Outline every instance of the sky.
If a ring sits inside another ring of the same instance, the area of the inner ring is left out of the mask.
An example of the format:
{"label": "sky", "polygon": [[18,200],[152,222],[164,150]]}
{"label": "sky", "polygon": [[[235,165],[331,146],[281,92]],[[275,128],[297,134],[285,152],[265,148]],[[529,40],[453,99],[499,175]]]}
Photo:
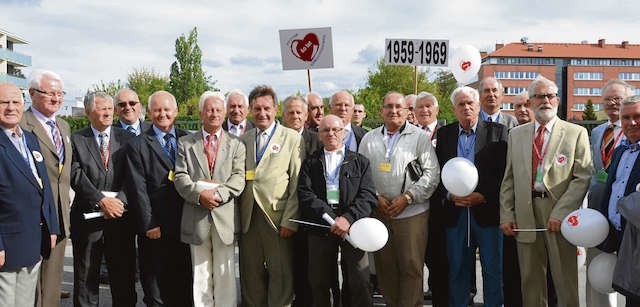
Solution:
{"label": "sky", "polygon": [[14,50],[32,56],[32,67],[23,70],[28,77],[33,69],[52,69],[62,76],[68,96],[82,96],[93,84],[118,80],[125,82],[128,74],[136,68],[149,68],[168,76],[171,63],[175,60],[174,41],[182,34],[188,34],[194,26],[198,28],[198,41],[203,54],[203,69],[217,81],[216,86],[223,91],[239,89],[247,93],[256,85],[267,84],[273,86],[280,99],[294,93],[307,91],[307,76],[304,70],[282,70],[278,29],[332,27],[334,68],[311,70],[313,90],[325,97],[340,89],[356,89],[365,86],[368,72],[384,54],[385,38],[448,39],[452,47],[470,44],[482,51],[493,51],[496,43],[518,42],[522,37],[528,37],[529,42],[559,42],[578,43],[584,40],[594,43],[602,37],[609,43],[619,43],[626,40],[633,44],[639,44],[640,15],[635,1],[549,1],[545,0],[477,1],[451,0],[439,1],[321,0],[237,0],[231,1],[179,0],[0,0],[0,28],[27,40],[30,44],[15,46]]}

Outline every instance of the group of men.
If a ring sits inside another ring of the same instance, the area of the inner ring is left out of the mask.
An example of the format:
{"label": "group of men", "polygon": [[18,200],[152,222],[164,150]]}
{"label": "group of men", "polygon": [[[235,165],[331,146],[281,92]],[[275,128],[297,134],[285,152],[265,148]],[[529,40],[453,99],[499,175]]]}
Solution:
{"label": "group of men", "polygon": [[[50,71],[36,71],[29,82],[32,105],[26,112],[21,91],[11,84],[0,84],[0,175],[0,306],[58,306],[66,238],[72,238],[74,275],[74,306],[98,306],[100,265],[105,257],[114,307],[136,305],[135,276],[139,268],[146,306],[373,306],[370,273],[377,273],[377,285],[387,306],[423,306],[423,265],[428,266],[430,295],[434,306],[466,306],[474,300],[476,251],[480,252],[485,306],[578,306],[576,248],[560,234],[561,221],[581,204],[589,189],[589,206],[601,210],[613,226],[610,236],[600,248],[632,262],[633,248],[628,248],[628,229],[638,224],[620,204],[637,204],[639,189],[640,96],[631,96],[632,88],[621,80],[611,80],[602,90],[609,121],[593,130],[590,143],[586,129],[557,118],[558,88],[552,81],[538,76],[515,103],[515,118],[500,111],[505,89],[494,77],[481,80],[477,89],[465,86],[455,89],[450,96],[457,122],[444,126],[437,121],[439,106],[435,96],[425,92],[409,97],[393,91],[384,96],[381,111],[383,126],[371,129],[360,127],[367,112],[348,91],[338,91],[331,96],[326,117],[323,99],[316,93],[285,98],[282,105],[282,124],[276,120],[279,106],[275,91],[270,86],[257,86],[247,96],[237,89],[226,94],[205,91],[199,99],[198,114],[203,127],[191,134],[174,126],[178,111],[175,97],[164,90],[153,93],[147,102],[148,123],[143,120],[142,105],[134,91],[124,88],[113,97],[103,92],[89,93],[83,100],[90,126],[71,134],[68,124],[55,116],[64,96],[62,78]],[[387,244],[371,256],[344,239],[354,221],[371,216],[381,220],[390,232]],[[474,191],[466,196],[450,193],[440,181],[440,168],[456,156],[467,159],[476,166],[480,178]],[[617,271],[613,286],[627,297],[627,306],[638,306],[638,286],[630,272]],[[588,286],[588,304],[601,307],[609,301]],[[240,289],[236,287],[235,244],[239,245]],[[69,190],[76,192],[71,206]]]}

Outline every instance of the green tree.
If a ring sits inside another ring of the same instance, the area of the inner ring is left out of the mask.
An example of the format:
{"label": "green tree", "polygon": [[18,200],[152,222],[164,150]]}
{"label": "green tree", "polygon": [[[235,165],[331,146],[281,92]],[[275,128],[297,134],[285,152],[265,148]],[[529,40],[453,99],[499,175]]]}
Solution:
{"label": "green tree", "polygon": [[588,99],[586,104],[585,109],[583,113],[582,119],[585,120],[596,120],[597,118],[596,114],[594,110],[593,103],[591,99]]}
{"label": "green tree", "polygon": [[[197,42],[198,32],[195,26],[188,36],[182,35],[175,40],[176,59],[171,66],[170,70],[168,90],[175,96],[179,105],[186,103],[194,97],[197,97],[207,90],[212,89],[215,83],[211,76],[207,76],[204,72],[201,64],[202,52]],[[191,106],[188,110],[188,114],[194,114],[195,111]]]}
{"label": "green tree", "polygon": [[456,121],[455,115],[453,111],[453,106],[450,100],[450,96],[453,91],[457,86],[457,82],[454,77],[452,73],[448,70],[441,70],[436,72],[434,81],[436,88],[436,90],[434,94],[438,100],[439,104],[439,110],[438,119],[445,119],[447,123],[452,123],[450,122]]}
{"label": "green tree", "polygon": [[137,93],[141,103],[146,106],[149,96],[156,91],[168,89],[169,79],[165,76],[158,73],[152,68],[143,67],[141,68],[136,68],[129,74],[127,79],[128,87]]}
{"label": "green tree", "polygon": [[110,81],[106,83],[105,82],[101,80],[99,84],[93,84],[91,88],[92,89],[87,90],[87,93],[92,92],[100,91],[105,92],[113,97],[117,91],[121,88],[123,87],[123,85],[119,79],[115,81]]}

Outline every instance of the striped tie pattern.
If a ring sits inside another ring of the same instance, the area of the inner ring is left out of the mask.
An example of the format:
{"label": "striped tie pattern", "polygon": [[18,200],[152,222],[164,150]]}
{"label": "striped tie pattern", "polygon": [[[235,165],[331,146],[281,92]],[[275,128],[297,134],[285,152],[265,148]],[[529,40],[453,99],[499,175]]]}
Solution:
{"label": "striped tie pattern", "polygon": [[611,150],[614,145],[614,125],[610,124],[605,131],[603,136],[602,143],[602,148],[601,146],[602,152],[606,154],[602,157],[605,170],[607,170],[611,162],[611,159],[612,155],[608,155],[607,153],[611,152]]}
{"label": "striped tie pattern", "polygon": [[56,147],[57,153],[58,158],[60,162],[63,162],[64,156],[64,147],[62,142],[62,138],[59,130],[56,124],[53,120],[49,120],[45,123],[49,126],[52,137],[52,140],[55,147]]}

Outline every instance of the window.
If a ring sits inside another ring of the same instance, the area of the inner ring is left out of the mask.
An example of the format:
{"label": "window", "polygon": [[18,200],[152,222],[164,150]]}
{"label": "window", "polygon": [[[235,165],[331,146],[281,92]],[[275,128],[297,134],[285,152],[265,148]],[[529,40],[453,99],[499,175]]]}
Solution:
{"label": "window", "polygon": [[513,79],[532,80],[536,78],[539,74],[538,72],[513,71],[496,71],[493,76],[497,79]]}
{"label": "window", "polygon": [[570,59],[570,65],[581,66],[640,66],[640,60],[624,59]]}
{"label": "window", "polygon": [[603,80],[603,73],[601,72],[574,72],[574,80]]}
{"label": "window", "polygon": [[498,64],[508,64],[531,65],[554,65],[555,63],[554,59],[552,58],[540,58],[518,57],[500,57],[502,58],[498,58]]}
{"label": "window", "polygon": [[504,90],[505,94],[510,95],[516,95],[527,89],[528,88],[522,87],[505,87]]}
{"label": "window", "polygon": [[636,88],[635,91],[635,95],[640,95],[640,88]]}
{"label": "window", "polygon": [[577,96],[597,96],[601,95],[601,89],[599,88],[574,88],[573,90],[573,94]]}
{"label": "window", "polygon": [[513,110],[513,104],[511,103],[502,103],[501,105],[501,109],[504,110]]}
{"label": "window", "polygon": [[636,73],[627,72],[623,73],[619,73],[619,79],[623,80],[632,81],[640,81],[640,73]]}
{"label": "window", "polygon": [[577,111],[584,111],[586,107],[586,104],[582,103],[574,103],[572,109],[572,110]]}

